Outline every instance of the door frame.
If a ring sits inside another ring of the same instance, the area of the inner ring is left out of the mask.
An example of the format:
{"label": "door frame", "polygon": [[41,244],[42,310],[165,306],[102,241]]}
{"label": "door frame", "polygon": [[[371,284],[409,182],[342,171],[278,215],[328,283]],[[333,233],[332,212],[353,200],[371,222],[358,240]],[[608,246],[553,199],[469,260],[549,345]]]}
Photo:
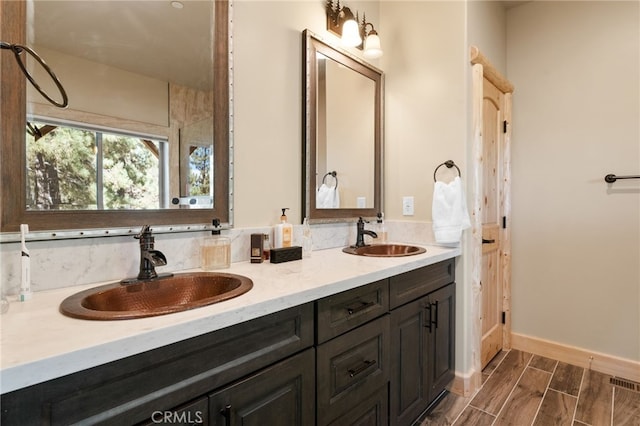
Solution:
{"label": "door frame", "polygon": [[473,311],[473,325],[472,336],[473,358],[472,363],[474,374],[469,390],[472,392],[481,386],[481,349],[482,327],[481,319],[482,307],[481,279],[482,275],[482,218],[481,214],[483,190],[483,138],[482,134],[483,116],[483,83],[484,77],[505,94],[504,119],[507,123],[501,148],[503,152],[502,175],[502,184],[499,190],[502,194],[501,207],[502,214],[506,219],[506,226],[500,229],[501,248],[502,288],[504,320],[503,335],[503,349],[511,349],[511,237],[510,233],[511,205],[511,159],[512,111],[512,94],[515,88],[489,61],[476,46],[470,46],[470,62],[472,66],[472,169],[473,183],[472,218],[471,283],[473,291],[472,307]]}

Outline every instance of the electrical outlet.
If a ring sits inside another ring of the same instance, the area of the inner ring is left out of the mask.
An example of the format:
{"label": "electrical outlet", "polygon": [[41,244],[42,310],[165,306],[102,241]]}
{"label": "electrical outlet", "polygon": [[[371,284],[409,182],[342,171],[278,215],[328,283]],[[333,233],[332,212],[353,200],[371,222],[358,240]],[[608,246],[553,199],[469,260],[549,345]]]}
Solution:
{"label": "electrical outlet", "polygon": [[403,202],[402,207],[404,217],[405,216],[410,216],[414,215],[414,197],[412,196],[404,196],[403,198]]}

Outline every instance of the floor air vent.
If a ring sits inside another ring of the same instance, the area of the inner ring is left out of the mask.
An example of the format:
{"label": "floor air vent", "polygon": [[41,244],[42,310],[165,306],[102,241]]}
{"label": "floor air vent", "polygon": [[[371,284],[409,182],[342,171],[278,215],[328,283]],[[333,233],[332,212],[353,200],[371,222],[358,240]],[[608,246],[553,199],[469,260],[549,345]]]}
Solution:
{"label": "floor air vent", "polygon": [[630,390],[636,392],[640,392],[640,384],[638,383],[623,379],[615,378],[610,378],[610,384],[611,384],[618,387]]}

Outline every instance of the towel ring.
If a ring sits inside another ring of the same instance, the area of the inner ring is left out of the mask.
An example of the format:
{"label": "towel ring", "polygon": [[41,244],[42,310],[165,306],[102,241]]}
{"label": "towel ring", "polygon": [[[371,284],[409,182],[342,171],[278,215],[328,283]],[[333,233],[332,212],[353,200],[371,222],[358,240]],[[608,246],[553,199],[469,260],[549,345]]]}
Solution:
{"label": "towel ring", "polygon": [[335,180],[335,187],[337,190],[338,184],[337,173],[336,171],[332,171],[327,173],[323,176],[322,183],[325,184],[326,178],[328,176],[332,176]]}
{"label": "towel ring", "polygon": [[454,162],[453,160],[448,160],[438,165],[434,171],[434,182],[436,182],[437,181],[436,174],[439,168],[444,165],[445,166],[450,169],[450,168],[455,167],[457,171],[459,176],[461,177],[461,172],[459,168]]}

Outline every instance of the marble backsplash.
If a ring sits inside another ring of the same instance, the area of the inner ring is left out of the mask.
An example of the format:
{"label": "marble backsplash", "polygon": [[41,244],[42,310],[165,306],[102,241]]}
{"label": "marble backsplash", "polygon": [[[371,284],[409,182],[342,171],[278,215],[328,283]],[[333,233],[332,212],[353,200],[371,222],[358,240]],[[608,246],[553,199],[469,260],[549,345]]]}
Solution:
{"label": "marble backsplash", "polygon": [[[71,286],[116,280],[137,275],[139,264],[139,244],[130,236],[116,236],[76,239],[39,241],[27,242],[31,259],[31,287],[34,292]],[[155,248],[163,252],[169,263],[165,266],[156,268],[158,272],[174,272],[198,268],[200,264],[200,245],[203,239],[211,235],[208,231],[200,232],[168,233],[155,235]],[[332,223],[311,225],[313,251],[346,246],[355,242],[356,234],[356,227],[354,223]],[[0,275],[3,295],[15,295],[19,292],[21,267],[19,243],[1,243],[0,248]],[[431,222],[414,222],[388,221],[386,225],[390,241],[429,244],[434,242]],[[250,234],[255,233],[271,233],[272,227],[260,228],[236,228],[222,233],[232,240],[232,262],[248,261],[250,250]],[[302,227],[298,224],[294,229],[294,245],[302,245]]]}

